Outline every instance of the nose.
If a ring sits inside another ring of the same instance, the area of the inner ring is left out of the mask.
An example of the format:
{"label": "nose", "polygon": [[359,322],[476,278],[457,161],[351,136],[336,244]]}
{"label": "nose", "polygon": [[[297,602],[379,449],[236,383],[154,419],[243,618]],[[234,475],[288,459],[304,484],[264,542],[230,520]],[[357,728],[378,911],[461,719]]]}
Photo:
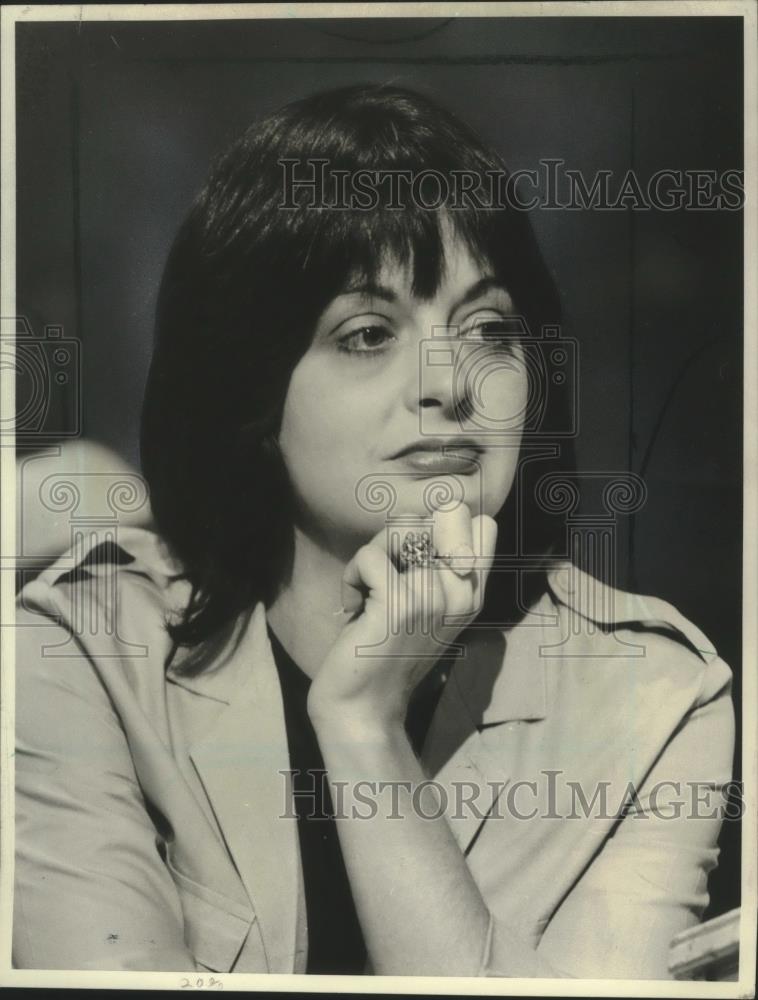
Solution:
{"label": "nose", "polygon": [[439,418],[462,423],[471,417],[473,408],[467,380],[463,375],[458,356],[460,345],[452,331],[440,328],[434,335],[417,342],[417,364],[409,364],[409,374],[406,389],[406,404],[415,414],[425,410],[430,416],[432,411],[439,410]]}

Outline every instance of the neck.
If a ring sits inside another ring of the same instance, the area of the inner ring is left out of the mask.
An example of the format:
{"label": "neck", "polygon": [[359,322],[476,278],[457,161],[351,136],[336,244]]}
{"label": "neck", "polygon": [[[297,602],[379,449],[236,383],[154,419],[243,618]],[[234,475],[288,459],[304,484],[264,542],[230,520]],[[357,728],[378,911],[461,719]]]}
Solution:
{"label": "neck", "polygon": [[341,580],[348,558],[333,552],[306,534],[297,525],[294,529],[294,555],[289,582],[284,585],[266,611],[267,620],[288,653],[305,674],[313,678],[342,630],[346,620],[346,615],[335,614],[341,606]]}

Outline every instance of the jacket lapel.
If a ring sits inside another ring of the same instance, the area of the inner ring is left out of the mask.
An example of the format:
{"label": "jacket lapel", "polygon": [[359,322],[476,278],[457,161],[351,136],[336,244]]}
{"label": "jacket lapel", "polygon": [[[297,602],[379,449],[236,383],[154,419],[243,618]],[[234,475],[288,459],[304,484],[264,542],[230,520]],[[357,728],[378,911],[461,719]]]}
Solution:
{"label": "jacket lapel", "polygon": [[446,818],[459,847],[465,853],[475,836],[482,821],[496,800],[503,778],[501,770],[487,759],[479,732],[467,709],[453,674],[448,682],[430,727],[421,757],[421,763],[425,773],[441,786]]}
{"label": "jacket lapel", "polygon": [[208,732],[190,748],[190,755],[208,796],[237,869],[255,910],[264,944],[269,973],[292,973],[296,963],[298,914],[301,886],[296,818],[291,805],[285,773],[290,765],[280,685],[267,633],[264,605],[259,603],[220,668],[185,679],[172,668],[172,680],[204,696],[229,702]]}
{"label": "jacket lapel", "polygon": [[552,624],[545,598],[510,632],[494,630],[472,630],[464,645],[464,653],[454,666],[434,716],[422,751],[421,762],[425,772],[442,786],[449,825],[462,851],[467,852],[487,815],[511,779],[507,756],[489,748],[485,735],[489,729],[510,722],[538,722],[546,715],[545,665],[537,646],[544,641],[546,623]]}

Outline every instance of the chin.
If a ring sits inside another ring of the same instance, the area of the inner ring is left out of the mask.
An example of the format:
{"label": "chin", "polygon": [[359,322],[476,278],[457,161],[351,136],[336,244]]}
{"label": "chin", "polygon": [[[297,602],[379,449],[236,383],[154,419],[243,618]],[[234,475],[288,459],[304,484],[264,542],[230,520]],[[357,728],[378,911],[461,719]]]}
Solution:
{"label": "chin", "polygon": [[423,515],[431,513],[437,508],[452,510],[461,502],[468,507],[472,517],[487,514],[494,517],[504,504],[507,492],[482,490],[479,476],[438,475],[425,479],[413,480],[409,488],[398,492],[398,499],[392,513],[416,513]]}

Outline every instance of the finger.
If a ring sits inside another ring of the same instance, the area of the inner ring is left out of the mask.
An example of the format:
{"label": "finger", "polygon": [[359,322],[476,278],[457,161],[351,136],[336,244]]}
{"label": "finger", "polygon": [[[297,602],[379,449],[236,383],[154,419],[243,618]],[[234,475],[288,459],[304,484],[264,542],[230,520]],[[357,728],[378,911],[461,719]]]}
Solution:
{"label": "finger", "polygon": [[419,628],[423,634],[431,635],[436,624],[441,624],[446,611],[446,594],[436,566],[432,564],[424,566],[413,566],[399,576],[400,585],[398,593],[398,621],[405,622],[414,629]]}
{"label": "finger", "polygon": [[369,596],[373,594],[386,600],[386,596],[393,584],[393,578],[398,575],[384,548],[373,540],[357,551],[345,568],[341,583],[342,606],[346,613],[354,613],[361,610]]}
{"label": "finger", "polygon": [[472,542],[478,566],[490,563],[494,554],[495,547],[498,531],[497,523],[494,518],[486,514],[472,518]]}
{"label": "finger", "polygon": [[[455,617],[469,614],[473,603],[473,588],[470,576],[473,568],[472,521],[470,509],[462,503],[452,511],[436,511],[434,529],[434,544],[439,556],[435,566],[445,592],[447,615]],[[461,555],[468,559],[469,564],[461,571]]]}
{"label": "finger", "polygon": [[[394,569],[398,565],[401,541],[396,530],[387,531],[386,527],[379,530],[371,540],[358,550],[343,571],[341,591],[342,595],[342,606],[337,613],[354,613],[361,610],[371,588],[362,575],[362,566],[373,580],[379,571],[379,557],[374,550],[389,558],[393,564],[386,570],[390,583],[392,579],[388,569]],[[362,549],[372,549],[370,554],[371,562],[370,566]]]}
{"label": "finger", "polygon": [[367,609],[372,598],[389,617],[392,630],[404,623],[415,632],[418,627],[422,634],[431,634],[434,621],[441,620],[445,607],[445,595],[433,565],[410,567],[406,573],[399,573],[395,568],[385,548],[375,540],[358,550],[345,568],[342,580],[342,610],[352,614]]}
{"label": "finger", "polygon": [[490,516],[485,514],[475,517],[472,522],[472,531],[475,554],[476,566],[473,576],[474,592],[476,604],[480,605],[491,569],[493,564],[498,532],[497,522]]}
{"label": "finger", "polygon": [[454,511],[438,512],[438,522],[436,528],[436,543],[438,552],[449,569],[460,578],[465,579],[474,569],[473,526],[471,512],[466,504],[461,503]]}

